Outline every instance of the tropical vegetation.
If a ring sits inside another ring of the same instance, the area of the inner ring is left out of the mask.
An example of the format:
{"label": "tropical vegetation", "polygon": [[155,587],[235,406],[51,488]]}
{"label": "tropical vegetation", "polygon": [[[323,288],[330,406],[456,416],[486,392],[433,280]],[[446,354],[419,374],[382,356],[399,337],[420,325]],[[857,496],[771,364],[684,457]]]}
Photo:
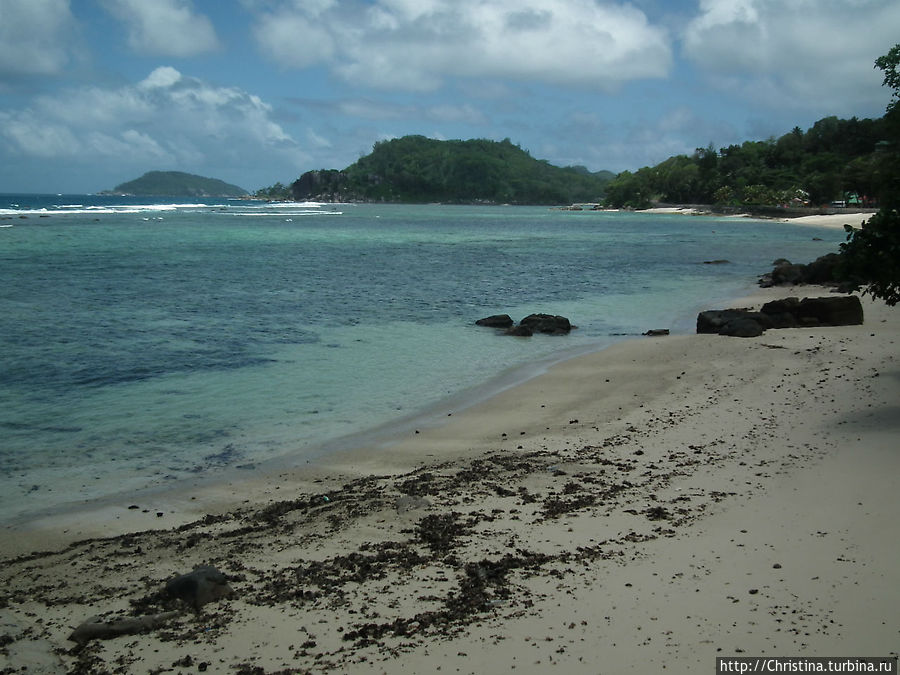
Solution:
{"label": "tropical vegetation", "polygon": [[230,197],[239,197],[249,194],[242,188],[220,180],[177,171],[149,171],[139,178],[118,185],[109,193],[123,195],[152,196]]}
{"label": "tropical vegetation", "polygon": [[441,141],[418,135],[412,135],[376,143],[372,152],[343,170],[308,171],[291,185],[292,197],[297,200],[348,201],[423,203],[437,202],[450,203],[566,204],[580,202],[595,203],[602,200],[605,186],[615,175],[606,171],[592,173],[583,167],[557,167],[544,160],[535,159],[525,150],[506,139],[500,142],[483,139]]}
{"label": "tropical vegetation", "polygon": [[606,204],[615,207],[645,208],[653,202],[689,204],[747,205],[824,205],[837,200],[860,206],[874,204],[885,186],[885,141],[891,136],[889,120],[825,117],[804,132],[798,127],[778,138],[732,145],[718,150],[714,147],[699,148],[691,155],[674,156],[655,166],[620,173],[607,187]]}
{"label": "tropical vegetation", "polygon": [[877,164],[881,173],[880,210],[859,229],[846,227],[848,234],[847,241],[841,245],[841,272],[845,278],[855,282],[855,286],[893,306],[900,302],[900,43],[875,61],[875,66],[884,72],[883,84],[892,90],[892,95],[885,114],[887,143],[883,147]]}

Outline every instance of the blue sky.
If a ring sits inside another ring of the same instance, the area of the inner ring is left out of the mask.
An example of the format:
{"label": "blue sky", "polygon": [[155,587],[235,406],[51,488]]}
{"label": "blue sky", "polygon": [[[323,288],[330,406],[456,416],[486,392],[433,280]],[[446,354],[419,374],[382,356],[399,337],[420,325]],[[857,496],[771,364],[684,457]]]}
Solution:
{"label": "blue sky", "polygon": [[156,169],[185,171],[220,178],[252,190],[280,181],[288,183],[310,168],[343,168],[371,150],[376,141],[413,133],[436,138],[509,138],[535,156],[559,165],[581,164],[594,171],[636,169],[711,143],[717,147],[780,135],[829,115],[879,117],[890,97],[872,63],[900,40],[900,2],[894,0],[289,0],[0,0],[0,192],[95,192]]}

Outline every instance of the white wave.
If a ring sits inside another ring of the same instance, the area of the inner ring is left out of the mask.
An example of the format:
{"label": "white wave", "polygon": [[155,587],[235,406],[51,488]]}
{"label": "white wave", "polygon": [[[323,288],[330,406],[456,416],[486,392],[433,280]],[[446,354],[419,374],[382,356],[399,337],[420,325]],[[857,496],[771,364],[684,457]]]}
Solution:
{"label": "white wave", "polygon": [[280,217],[311,216],[339,215],[343,215],[343,212],[337,211],[287,211],[283,212],[230,212],[226,214],[236,217]]}

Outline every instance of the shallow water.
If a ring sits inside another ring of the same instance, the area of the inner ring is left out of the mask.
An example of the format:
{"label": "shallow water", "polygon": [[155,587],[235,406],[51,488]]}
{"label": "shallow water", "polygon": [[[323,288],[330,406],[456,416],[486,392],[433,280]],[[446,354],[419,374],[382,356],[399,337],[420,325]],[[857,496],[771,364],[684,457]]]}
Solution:
{"label": "shallow water", "polygon": [[[106,197],[0,195],[0,290],[0,517],[10,518],[73,502],[243,466],[282,456],[315,457],[324,443],[413,413],[505,371],[574,348],[601,348],[622,336],[662,327],[690,333],[698,307],[739,295],[779,256],[803,262],[836,249],[843,232],[751,220],[600,212],[571,212],[529,207],[267,205],[234,201],[210,205]],[[567,315],[579,328],[567,337],[506,338],[473,325],[475,318],[505,312],[517,319],[536,311]],[[724,258],[729,264],[702,264]]]}

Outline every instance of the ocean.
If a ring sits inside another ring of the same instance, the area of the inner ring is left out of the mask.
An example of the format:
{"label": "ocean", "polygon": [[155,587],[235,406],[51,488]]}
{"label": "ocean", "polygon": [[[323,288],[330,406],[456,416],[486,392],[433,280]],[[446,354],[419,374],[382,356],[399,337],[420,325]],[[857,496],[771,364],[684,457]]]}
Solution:
{"label": "ocean", "polygon": [[[454,406],[534,374],[551,362],[660,327],[689,334],[700,307],[722,304],[748,290],[777,257],[804,263],[838,248],[843,231],[747,219],[619,212],[565,211],[543,207],[272,204],[249,201],[197,202],[188,198],[152,199],[86,195],[0,195],[0,520],[7,522],[113,495],[243,471],[251,473],[267,461],[314,462],[350,436],[415,416],[451,398]],[[506,337],[473,324],[479,317],[506,312],[517,320],[534,311],[565,315],[579,327],[567,336]]]}

